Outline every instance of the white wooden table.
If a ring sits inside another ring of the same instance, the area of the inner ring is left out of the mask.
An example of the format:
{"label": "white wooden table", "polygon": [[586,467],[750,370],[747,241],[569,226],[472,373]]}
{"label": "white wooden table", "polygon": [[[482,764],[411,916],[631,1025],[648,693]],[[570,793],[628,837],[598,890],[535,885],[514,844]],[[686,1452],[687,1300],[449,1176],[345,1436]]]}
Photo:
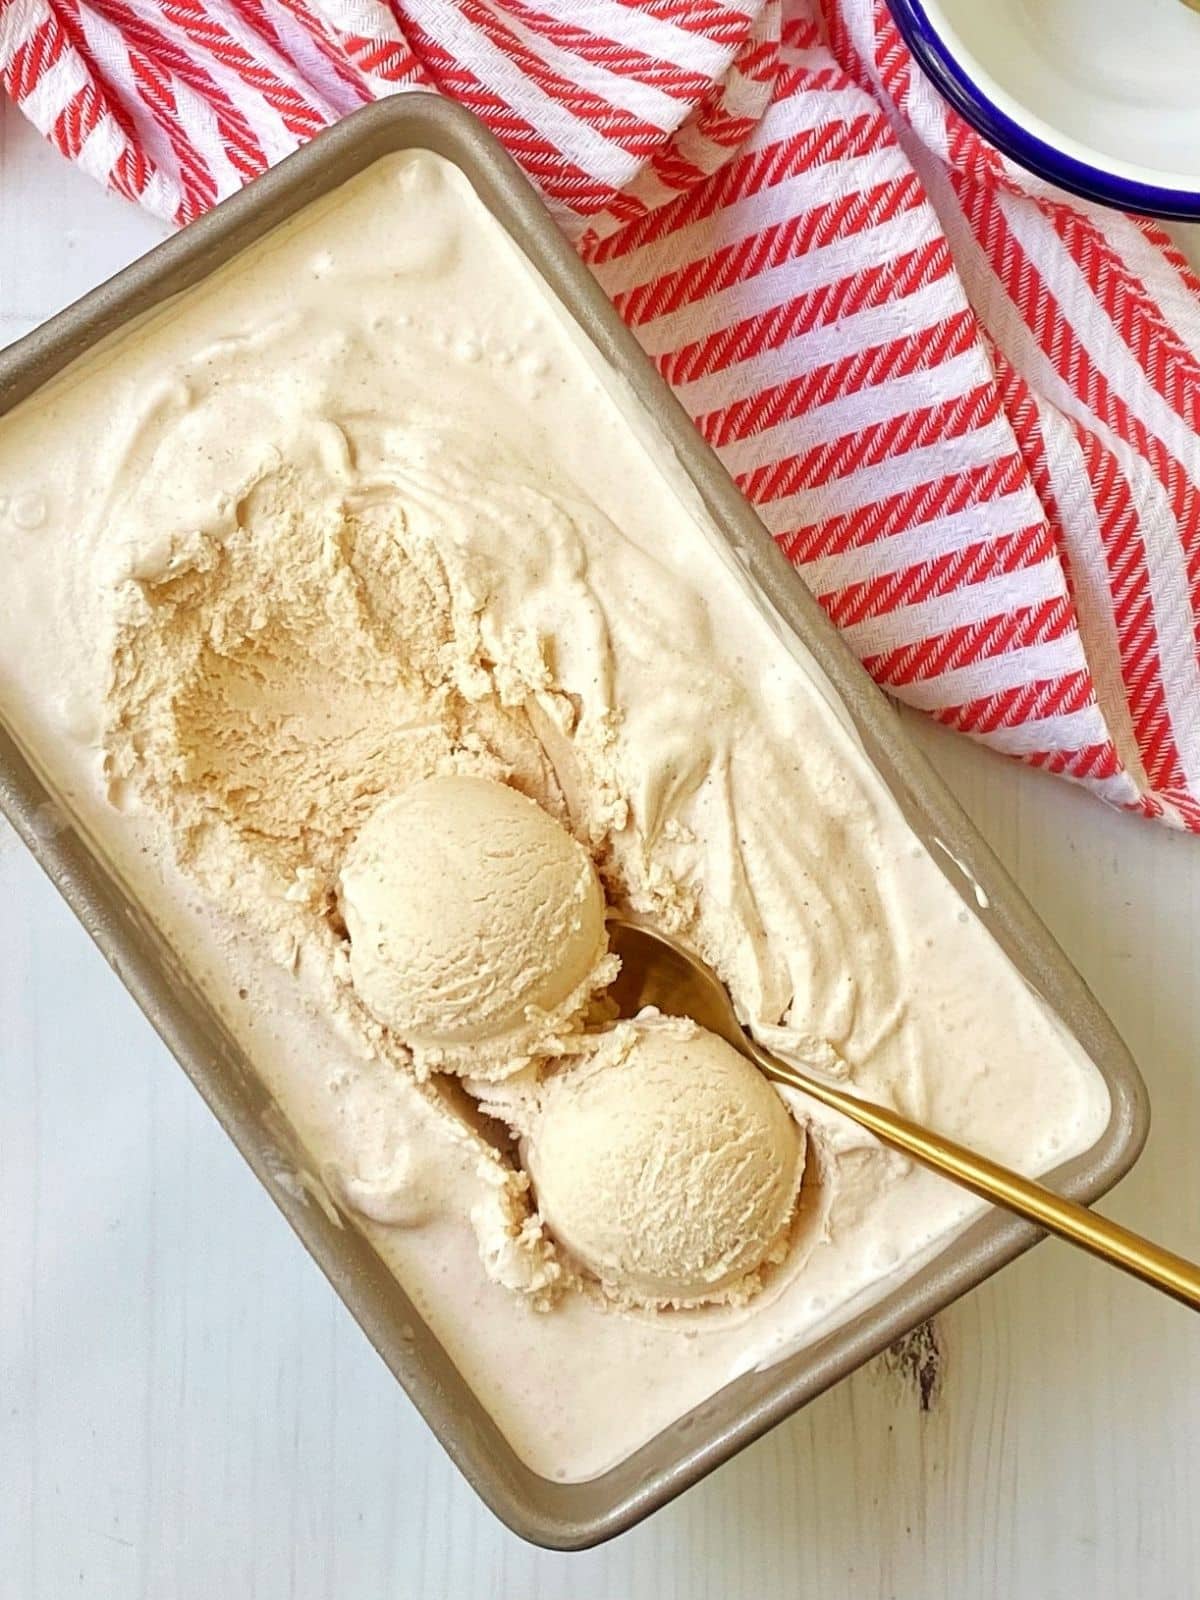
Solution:
{"label": "white wooden table", "polygon": [[[566,1557],[524,1547],[476,1502],[97,953],[9,832],[0,846],[0,1600],[418,1600],[611,1600],[812,1595],[828,1600],[1177,1599],[1196,1593],[1200,1563],[1200,1321],[1063,1247],[1044,1245],[938,1320],[940,1391],[927,1412],[906,1363],[881,1361],[836,1389],[638,1530],[598,1551]],[[1112,814],[1066,785],[999,760],[913,719],[922,743],[1108,1008],[1144,1069],[1156,1113],[1147,1153],[1105,1209],[1200,1255],[1200,844]],[[156,241],[161,229],[68,168],[8,109],[0,126],[0,343],[14,338]]]}

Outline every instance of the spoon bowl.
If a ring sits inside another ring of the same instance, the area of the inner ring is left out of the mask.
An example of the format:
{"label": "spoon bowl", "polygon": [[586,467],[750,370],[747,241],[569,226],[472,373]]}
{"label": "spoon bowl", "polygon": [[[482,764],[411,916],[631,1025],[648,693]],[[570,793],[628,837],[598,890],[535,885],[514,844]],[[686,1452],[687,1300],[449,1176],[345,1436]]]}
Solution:
{"label": "spoon bowl", "polygon": [[616,1002],[620,1017],[629,1018],[650,1007],[668,1016],[684,1016],[724,1039],[742,1053],[749,1055],[748,1039],[737,1018],[727,990],[710,968],[679,943],[640,924],[612,917],[608,921],[610,948],[620,959],[620,972],[607,993]]}

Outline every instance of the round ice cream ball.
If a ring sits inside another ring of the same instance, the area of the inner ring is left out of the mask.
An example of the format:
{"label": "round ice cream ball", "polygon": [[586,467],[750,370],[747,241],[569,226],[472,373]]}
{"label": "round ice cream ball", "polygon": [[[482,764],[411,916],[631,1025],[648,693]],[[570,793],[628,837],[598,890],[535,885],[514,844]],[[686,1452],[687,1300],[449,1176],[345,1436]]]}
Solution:
{"label": "round ice cream ball", "polygon": [[758,1071],[726,1041],[692,1024],[618,1025],[589,1058],[548,1078],[522,1149],[544,1223],[563,1248],[617,1299],[649,1305],[680,1305],[745,1298],[759,1287],[758,1268],[785,1255],[790,1223],[803,1173],[804,1138],[780,1098]]}
{"label": "round ice cream ball", "polygon": [[422,781],[376,809],[360,831],[345,858],[340,879],[341,907],[350,938],[350,972],[356,991],[375,1017],[414,1049],[453,1069],[487,1070],[488,1057],[517,1057],[586,1000],[590,976],[605,953],[604,898],[593,864],[583,847],[534,801],[496,780],[468,776],[441,776]]}

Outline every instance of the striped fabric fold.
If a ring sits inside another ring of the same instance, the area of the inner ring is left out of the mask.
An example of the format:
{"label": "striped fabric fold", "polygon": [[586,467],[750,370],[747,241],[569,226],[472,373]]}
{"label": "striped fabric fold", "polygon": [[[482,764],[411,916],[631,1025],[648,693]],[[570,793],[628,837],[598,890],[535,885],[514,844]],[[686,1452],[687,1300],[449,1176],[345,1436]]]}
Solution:
{"label": "striped fabric fold", "polygon": [[1109,803],[1200,833],[1200,283],[1159,226],[1075,201],[1011,166],[936,96],[878,0],[154,0],[0,0],[0,74],[11,97],[62,153],[115,191],[182,225],[361,103],[414,88],[459,99],[488,125],[528,173],[620,312],[868,670],[889,693],[992,748],[1082,784]]}

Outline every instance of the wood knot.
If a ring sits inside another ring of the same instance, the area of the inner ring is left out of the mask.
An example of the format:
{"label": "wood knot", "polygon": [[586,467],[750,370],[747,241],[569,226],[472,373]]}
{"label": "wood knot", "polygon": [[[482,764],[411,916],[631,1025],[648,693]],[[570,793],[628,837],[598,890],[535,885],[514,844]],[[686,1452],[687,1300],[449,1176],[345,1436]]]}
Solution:
{"label": "wood knot", "polygon": [[882,1357],[885,1369],[914,1387],[920,1411],[926,1414],[934,1409],[940,1398],[944,1374],[945,1354],[937,1324],[931,1319],[892,1344]]}

